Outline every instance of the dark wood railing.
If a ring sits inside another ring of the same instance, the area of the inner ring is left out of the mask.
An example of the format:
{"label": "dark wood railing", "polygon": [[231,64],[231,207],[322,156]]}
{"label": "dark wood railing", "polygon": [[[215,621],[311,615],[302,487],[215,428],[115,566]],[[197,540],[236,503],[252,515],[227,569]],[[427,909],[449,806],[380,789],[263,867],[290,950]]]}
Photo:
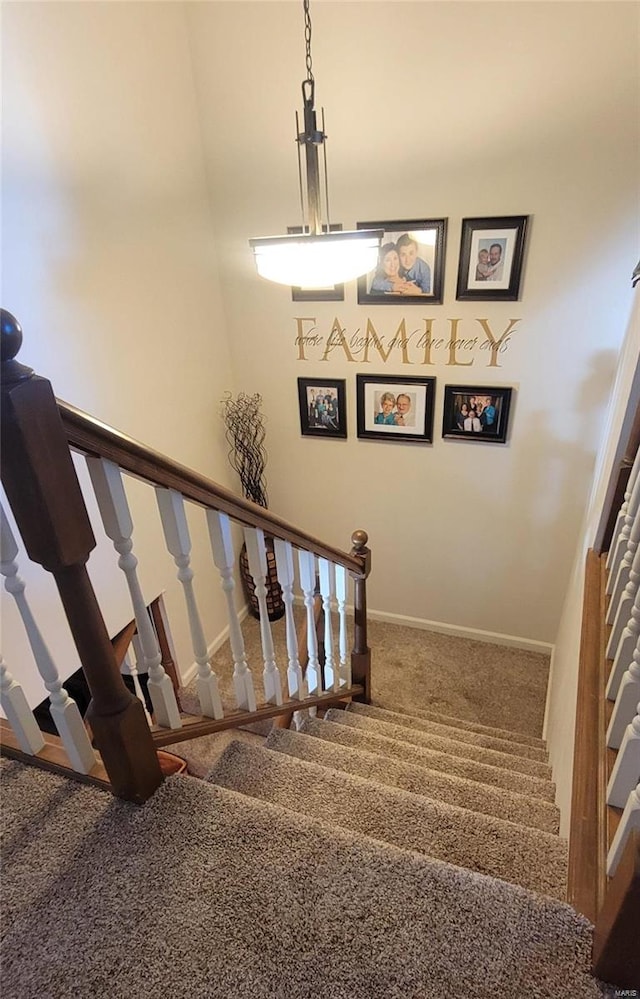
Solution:
{"label": "dark wood railing", "polygon": [[[64,402],[56,400],[50,383],[16,360],[23,339],[16,319],[3,309],[1,319],[2,375],[2,481],[29,557],[53,574],[92,697],[87,720],[114,794],[135,801],[145,801],[163,781],[156,747],[313,706],[326,706],[354,698],[369,700],[371,654],[367,643],[366,580],[372,562],[365,531],[354,532],[349,554],[324,543],[261,507],[239,497],[209,479],[126,436]],[[125,687],[85,563],[96,544],[69,449],[112,461],[127,472],[150,483],[179,491],[185,498],[210,509],[222,511],[241,524],[254,527],[346,568],[355,580],[355,642],[352,657],[352,686],[299,701],[286,700],[281,706],[268,705],[253,712],[234,711],[223,719],[184,716],[181,730],[149,729],[141,702]]]}

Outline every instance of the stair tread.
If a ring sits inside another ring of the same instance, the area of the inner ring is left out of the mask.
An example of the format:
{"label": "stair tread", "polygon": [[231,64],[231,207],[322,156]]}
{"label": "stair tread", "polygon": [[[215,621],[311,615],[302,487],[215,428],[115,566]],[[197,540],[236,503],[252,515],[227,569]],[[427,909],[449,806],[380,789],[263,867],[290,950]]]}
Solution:
{"label": "stair tread", "polygon": [[311,817],[318,817],[332,824],[417,852],[561,899],[566,897],[567,847],[564,841],[553,835],[377,783],[371,780],[284,755],[263,747],[233,741],[219,758],[207,780],[232,790],[282,806]]}
{"label": "stair tread", "polygon": [[411,743],[422,747],[435,749],[448,754],[471,759],[496,767],[501,767],[507,770],[544,779],[551,779],[551,770],[548,765],[488,749],[419,731],[351,712],[344,711],[337,708],[332,708],[325,714],[328,720],[380,733],[394,739]]}
{"label": "stair tread", "polygon": [[[502,768],[476,762],[472,759],[448,755],[447,753],[384,736],[372,731],[330,721],[325,716],[325,720],[316,723],[324,728],[313,728],[313,734],[331,741],[367,749],[382,757],[391,756],[429,768],[463,777],[482,784],[487,784],[530,795],[551,802],[555,801],[555,787],[552,781],[517,773],[512,773]],[[302,731],[307,731],[307,726],[317,722],[305,720],[302,725]]]}
{"label": "stair tread", "polygon": [[353,702],[349,705],[348,710],[400,726],[437,735],[457,741],[471,744],[509,754],[520,756],[546,764],[549,762],[546,750],[482,733],[475,732],[442,724],[425,719],[358,702]]}
{"label": "stair tread", "polygon": [[518,742],[546,750],[546,744],[543,739],[513,730],[484,725],[478,722],[454,716],[443,714],[434,709],[428,709],[415,706],[409,709],[397,704],[388,704],[375,701],[375,706],[412,717],[429,720],[452,727],[459,728],[486,734],[514,742]]}
{"label": "stair tread", "polygon": [[[51,774],[12,763],[12,778],[4,783],[3,822],[15,833],[4,857],[3,896],[11,918],[6,919],[4,999],[55,994],[56,999],[77,999],[80,981],[84,995],[103,994],[107,980],[110,999],[122,999],[159,992],[180,999],[206,995],[212,999],[403,999],[418,995],[452,999],[494,995],[514,999],[530,994],[565,999],[598,999],[600,992],[589,971],[590,924],[566,904],[500,881],[343,831],[316,820],[186,777],[170,777],[142,809]],[[33,811],[48,817],[33,835]]]}
{"label": "stair tread", "polygon": [[336,769],[372,779],[378,782],[453,804],[478,812],[557,834],[559,829],[559,810],[551,803],[522,794],[469,780],[389,757],[383,758],[362,748],[348,747],[313,736],[313,727],[328,724],[321,721],[311,722],[305,732],[281,729],[273,729],[265,744],[267,748]]}

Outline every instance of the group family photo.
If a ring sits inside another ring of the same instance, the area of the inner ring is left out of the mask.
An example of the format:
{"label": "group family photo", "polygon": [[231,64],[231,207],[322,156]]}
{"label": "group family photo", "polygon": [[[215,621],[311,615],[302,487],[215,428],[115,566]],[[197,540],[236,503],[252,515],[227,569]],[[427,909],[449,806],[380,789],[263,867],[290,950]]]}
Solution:
{"label": "group family photo", "polygon": [[358,228],[375,228],[384,230],[383,242],[379,252],[376,269],[358,280],[358,300],[360,304],[384,304],[399,299],[405,302],[441,301],[442,291],[443,256],[446,219],[398,222],[358,223]]}
{"label": "group family photo", "polygon": [[445,396],[443,436],[448,437],[456,436],[468,439],[483,439],[501,443],[506,441],[507,420],[511,394],[511,388],[491,389],[445,386]]}
{"label": "group family photo", "polygon": [[308,379],[298,378],[298,385],[301,431],[303,435],[346,437],[345,382],[341,379],[327,380],[323,383],[313,382]]}

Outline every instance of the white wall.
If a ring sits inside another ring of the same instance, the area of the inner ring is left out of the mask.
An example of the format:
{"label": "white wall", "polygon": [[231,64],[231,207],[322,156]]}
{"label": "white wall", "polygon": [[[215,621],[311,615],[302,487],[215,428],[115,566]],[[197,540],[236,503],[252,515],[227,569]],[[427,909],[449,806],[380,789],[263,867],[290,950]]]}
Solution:
{"label": "white wall", "polygon": [[571,804],[576,708],[586,553],[594,544],[609,484],[625,451],[629,430],[640,400],[640,296],[636,290],[634,309],[625,338],[605,426],[605,432],[598,455],[595,478],[581,531],[558,632],[548,694],[548,708],[546,734],[562,820],[561,833],[568,836]]}
{"label": "white wall", "polygon": [[[232,483],[218,410],[220,399],[233,385],[204,166],[201,136],[184,11],[179,4],[26,3],[4,5],[3,19],[3,302],[22,322],[25,338],[21,359],[52,380],[55,393],[114,426],[226,484]],[[134,538],[145,594],[150,598],[165,587],[181,667],[186,669],[194,659],[173,562],[163,547],[155,501],[138,482],[129,482],[130,496],[138,513]],[[92,506],[91,515],[100,544],[88,565],[112,635],[132,616],[123,578]],[[20,559],[30,594],[64,675],[78,667],[51,580]],[[191,520],[199,544],[194,557],[196,588],[210,641],[225,624],[219,581],[212,567],[201,511],[193,509]],[[9,667],[22,676],[30,658],[14,606],[5,600],[3,651]],[[42,688],[33,675],[25,680],[31,700],[40,700]]]}
{"label": "white wall", "polygon": [[[293,117],[304,75],[302,12],[293,3],[193,4],[189,13],[222,278],[238,388],[263,392],[268,419],[269,481],[272,509],[344,547],[356,526],[369,530],[374,557],[369,606],[377,610],[547,642],[555,639],[594,465],[594,459],[629,305],[629,284],[638,225],[638,121],[637,12],[632,5],[601,3],[325,3],[312,9],[317,103],[326,107],[333,220],[354,228],[356,221],[449,217],[444,305],[359,308],[354,285],[347,286],[345,303],[293,304],[288,289],[256,279],[246,239],[279,231],[299,221]],[[410,368],[393,359],[350,362],[338,349],[323,362],[321,349],[297,360],[295,316],[313,317],[325,339],[336,315],[350,335],[370,318],[389,341],[403,316],[411,330],[433,316],[438,334],[446,337],[450,318],[461,318],[461,335],[474,337],[481,317],[501,332],[512,317],[520,321],[499,369],[486,367],[486,352],[474,351],[470,368],[448,366],[442,350],[426,368],[416,356]],[[516,303],[464,303],[454,300],[461,218],[528,213],[532,222],[521,300]],[[357,441],[354,374],[362,372],[437,376],[435,436],[432,446]],[[505,446],[445,441],[440,436],[444,384],[477,382],[516,387],[510,442]],[[299,436],[297,376],[347,378],[349,440],[323,441]]]}

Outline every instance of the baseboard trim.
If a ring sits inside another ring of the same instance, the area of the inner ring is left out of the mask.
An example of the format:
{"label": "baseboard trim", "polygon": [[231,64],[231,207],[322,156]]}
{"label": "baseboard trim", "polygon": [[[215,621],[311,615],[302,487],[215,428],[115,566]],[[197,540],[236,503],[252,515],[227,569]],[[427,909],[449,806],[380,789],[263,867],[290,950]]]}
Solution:
{"label": "baseboard trim", "polygon": [[[230,630],[228,624],[207,647],[207,654],[209,658],[216,653],[229,638]],[[181,672],[182,685],[186,686],[195,678],[198,668],[198,664],[194,660],[184,673]],[[240,623],[246,618],[249,610],[248,604],[245,604],[242,609],[238,612],[238,619]]]}
{"label": "baseboard trim", "polygon": [[554,674],[555,658],[556,650],[554,645],[552,647],[548,677],[547,689],[542,734],[542,739],[546,742],[551,702],[551,698],[552,682]]}
{"label": "baseboard trim", "polygon": [[543,654],[551,655],[554,647],[552,644],[526,638],[481,630],[409,616],[368,609],[367,614],[370,619],[434,632],[483,642],[512,647]]}

